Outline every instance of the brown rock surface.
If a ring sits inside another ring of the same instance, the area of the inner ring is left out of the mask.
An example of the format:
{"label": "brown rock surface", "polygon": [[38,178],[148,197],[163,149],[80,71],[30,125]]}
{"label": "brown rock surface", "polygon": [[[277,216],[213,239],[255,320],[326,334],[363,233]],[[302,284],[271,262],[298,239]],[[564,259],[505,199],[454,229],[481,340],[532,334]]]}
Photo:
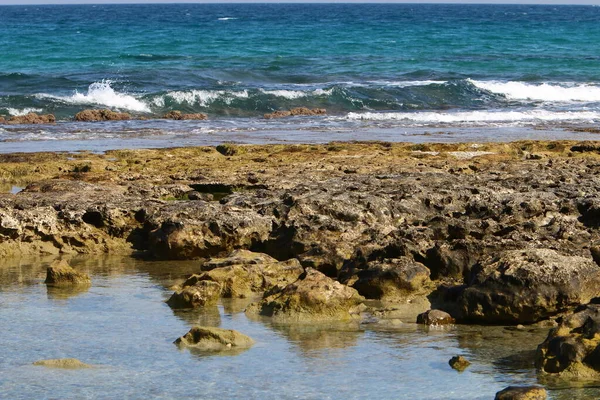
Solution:
{"label": "brown rock surface", "polygon": [[94,366],[81,362],[80,360],[73,358],[66,358],[62,359],[56,359],[40,360],[33,363],[33,365],[38,366],[42,366],[50,368],[75,369],[91,368]]}
{"label": "brown rock surface", "polygon": [[51,266],[47,268],[47,274],[45,282],[46,284],[58,286],[79,285],[90,285],[91,281],[88,275],[77,271],[70,266],[65,260],[57,260],[52,263]]}
{"label": "brown rock surface", "polygon": [[207,115],[202,113],[183,113],[180,111],[173,111],[166,113],[163,117],[164,119],[181,120],[205,120],[207,119]]}
{"label": "brown rock surface", "polygon": [[179,346],[190,347],[206,351],[229,351],[239,349],[246,349],[252,347],[254,341],[249,337],[237,331],[211,327],[205,327],[195,326],[187,334],[177,339],[174,343]]}
{"label": "brown rock surface", "polygon": [[497,393],[496,392],[495,400],[547,400],[547,395],[546,390],[542,387],[536,386],[510,386]]}
{"label": "brown rock surface", "polygon": [[189,278],[187,283],[181,290],[176,292],[168,299],[167,303],[170,307],[175,309],[188,308],[195,308],[210,305],[215,305],[220,297],[222,286],[217,282],[207,280],[195,281],[193,284],[189,284]]}
{"label": "brown rock surface", "polygon": [[451,316],[451,315],[443,311],[434,309],[418,315],[416,323],[431,326],[436,326],[453,324],[456,321]]}
{"label": "brown rock surface", "polygon": [[356,317],[362,310],[361,306],[364,299],[356,290],[333,280],[312,268],[308,268],[304,276],[296,282],[268,293],[262,301],[250,305],[246,310],[246,314],[272,317],[273,321],[280,322],[313,322],[350,320]]}
{"label": "brown rock surface", "polygon": [[87,122],[112,121],[128,120],[131,119],[131,115],[127,113],[122,113],[116,112],[106,109],[87,109],[89,110],[84,110],[76,114],[74,118],[76,121]]}
{"label": "brown rock surface", "polygon": [[55,116],[51,114],[43,115],[39,115],[35,113],[30,113],[20,116],[14,116],[10,118],[5,122],[8,124],[50,124],[56,122]]}
{"label": "brown rock surface", "polygon": [[289,110],[276,111],[271,113],[264,114],[264,118],[267,119],[283,118],[293,116],[306,116],[325,115],[327,110],[318,108],[312,109],[305,107],[296,107],[298,108],[293,108]]}

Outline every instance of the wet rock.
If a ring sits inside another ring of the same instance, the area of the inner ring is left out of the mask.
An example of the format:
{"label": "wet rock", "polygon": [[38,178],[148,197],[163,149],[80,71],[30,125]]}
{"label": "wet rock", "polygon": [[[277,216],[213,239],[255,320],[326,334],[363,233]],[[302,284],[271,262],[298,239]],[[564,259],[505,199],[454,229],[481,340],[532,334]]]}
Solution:
{"label": "wet rock", "polygon": [[182,290],[174,292],[167,302],[170,307],[175,309],[188,308],[193,308],[216,304],[221,294],[222,286],[217,282],[206,280],[201,280],[190,283],[188,278],[188,285],[184,284]]}
{"label": "wet rock", "polygon": [[106,109],[87,109],[89,110],[84,110],[78,113],[74,116],[75,121],[86,122],[113,121],[127,120],[131,119],[131,115],[127,113],[122,113],[116,112]]}
{"label": "wet rock", "polygon": [[0,116],[0,123],[2,123],[2,124],[6,122],[6,119],[2,116]]}
{"label": "wet rock", "polygon": [[209,270],[200,274],[194,275],[187,279],[183,286],[192,286],[201,281],[211,281],[218,282],[222,287],[221,296],[227,298],[245,298],[252,297],[279,286],[285,286],[294,282],[304,273],[304,269],[296,259],[280,262],[264,254],[250,252],[243,250],[239,250],[232,253],[229,257],[220,259],[213,259],[204,264],[203,269]]}
{"label": "wet rock", "polygon": [[181,120],[205,120],[207,119],[207,115],[202,113],[183,113],[180,111],[170,111],[163,116],[164,119]]}
{"label": "wet rock", "polygon": [[179,346],[191,347],[197,349],[205,351],[227,351],[239,349],[246,349],[251,347],[255,343],[251,338],[237,331],[211,327],[207,327],[195,326],[187,334],[177,339],[174,343]]}
{"label": "wet rock", "polygon": [[430,273],[428,268],[408,257],[403,257],[394,259],[386,259],[382,262],[376,261],[368,263],[366,269],[360,271],[357,275],[357,279],[353,286],[361,295],[367,298],[372,299],[398,300],[405,299],[416,293],[425,293],[431,290],[432,286],[429,277]]}
{"label": "wet rock", "polygon": [[588,302],[600,293],[600,267],[590,258],[562,255],[552,249],[529,249],[523,250],[506,251],[482,264],[469,287],[465,289],[459,300],[463,319],[472,321],[501,324],[533,323]]}
{"label": "wet rock", "polygon": [[306,116],[325,115],[327,110],[315,108],[316,109],[310,109],[306,107],[299,107],[297,108],[293,108],[288,111],[277,111],[270,113],[264,114],[264,118],[267,119],[283,118],[293,116]]}
{"label": "wet rock", "polygon": [[270,317],[277,322],[308,322],[352,320],[365,308],[362,303],[364,298],[354,289],[339,283],[312,268],[308,268],[300,280],[281,288],[271,290],[261,302],[251,304],[245,311],[250,315],[261,315]]}
{"label": "wet rock", "polygon": [[81,362],[80,360],[73,358],[66,358],[62,359],[56,359],[40,360],[33,363],[33,365],[38,366],[42,366],[50,368],[75,369],[92,368],[94,366]]}
{"label": "wet rock", "polygon": [[64,260],[56,260],[47,269],[47,274],[45,283],[49,285],[61,286],[78,285],[90,285],[91,281],[88,275],[75,270]]}
{"label": "wet rock", "polygon": [[462,356],[453,356],[449,361],[449,365],[454,369],[460,372],[464,371],[471,363],[465,358]]}
{"label": "wet rock", "polygon": [[39,115],[35,113],[30,113],[20,116],[14,116],[10,118],[5,122],[8,124],[48,124],[56,122],[55,116],[51,114],[43,115]]}
{"label": "wet rock", "polygon": [[454,318],[452,318],[450,314],[440,310],[433,309],[421,314],[417,315],[417,323],[426,325],[431,326],[436,326],[454,324],[455,322]]}
{"label": "wet rock", "polygon": [[587,380],[591,379],[596,380],[600,379],[600,304],[590,304],[580,308],[574,313],[562,319],[558,326],[550,330],[547,339],[538,346],[536,354],[536,367],[543,373],[571,380],[582,379]]}
{"label": "wet rock", "polygon": [[543,387],[535,386],[526,386],[522,387],[518,386],[509,386],[501,391],[496,393],[495,400],[547,400],[547,395],[546,391]]}

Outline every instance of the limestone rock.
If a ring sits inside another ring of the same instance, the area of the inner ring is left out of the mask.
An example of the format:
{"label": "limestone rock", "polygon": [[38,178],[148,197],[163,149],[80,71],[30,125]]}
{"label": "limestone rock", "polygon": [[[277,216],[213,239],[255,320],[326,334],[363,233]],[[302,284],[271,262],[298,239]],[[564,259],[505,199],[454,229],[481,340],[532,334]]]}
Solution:
{"label": "limestone rock", "polygon": [[431,326],[438,326],[443,325],[454,324],[455,320],[451,316],[451,315],[443,311],[434,309],[425,312],[417,316],[417,323],[426,325]]}
{"label": "limestone rock", "polygon": [[20,116],[13,116],[5,122],[8,124],[46,124],[55,123],[56,119],[54,115],[50,114],[44,115],[39,115],[35,113],[30,113]]}
{"label": "limestone rock", "polygon": [[181,120],[205,120],[207,119],[207,115],[202,113],[187,113],[185,114],[180,111],[173,111],[166,113],[163,117],[164,119]]}
{"label": "limestone rock", "polygon": [[464,371],[471,363],[465,358],[462,356],[453,356],[449,361],[449,365],[454,369],[460,372]]}
{"label": "limestone rock", "polygon": [[174,293],[167,302],[170,307],[175,309],[188,308],[193,308],[216,304],[220,296],[222,288],[218,282],[207,280],[202,280],[193,283],[193,284],[184,285],[183,289]]}
{"label": "limestone rock", "polygon": [[227,298],[247,298],[264,292],[278,286],[285,286],[296,281],[304,271],[297,259],[280,262],[265,254],[250,252],[246,250],[235,250],[229,257],[212,259],[205,263],[203,269],[209,270],[199,274],[193,275],[184,282],[183,287],[191,286],[202,281],[212,281],[220,283],[222,287],[221,296]]}
{"label": "limestone rock", "polygon": [[547,395],[546,391],[543,387],[535,386],[528,386],[522,387],[514,386],[510,386],[497,393],[496,392],[495,400],[547,400]]}
{"label": "limestone rock", "polygon": [[282,322],[304,322],[337,321],[351,320],[362,311],[364,306],[362,303],[364,299],[356,290],[331,279],[313,268],[307,268],[305,273],[300,280],[279,289],[275,289],[270,293],[265,293],[266,297],[260,302],[251,304],[246,310],[248,314],[260,315],[272,317],[273,321]]}
{"label": "limestone rock", "polygon": [[207,327],[195,326],[185,335],[177,339],[174,343],[179,346],[193,347],[200,350],[209,351],[227,351],[239,349],[246,349],[251,347],[255,343],[251,338],[237,331],[211,327]]}
{"label": "limestone rock", "polygon": [[469,287],[464,290],[459,301],[463,318],[471,321],[500,324],[533,323],[588,302],[600,293],[600,267],[590,258],[562,255],[551,249],[529,249],[506,251],[484,263]]}
{"label": "limestone rock", "polygon": [[87,109],[89,110],[84,110],[78,113],[74,116],[75,121],[88,122],[111,121],[127,120],[131,119],[131,115],[127,113],[122,113],[116,112],[106,109]]}
{"label": "limestone rock", "polygon": [[270,113],[264,114],[264,118],[268,119],[281,118],[292,116],[305,116],[326,115],[326,109],[320,109],[316,108],[314,109],[310,109],[306,107],[296,107],[298,108],[293,108],[288,111],[277,111]]}
{"label": "limestone rock", "polygon": [[33,365],[46,367],[51,368],[74,369],[92,368],[94,366],[81,362],[80,360],[73,358],[65,358],[63,359],[54,359],[40,360],[33,363]]}
{"label": "limestone rock", "polygon": [[45,282],[46,284],[59,286],[76,285],[90,285],[91,281],[88,275],[75,270],[64,260],[56,260],[47,269],[47,274]]}
{"label": "limestone rock", "polygon": [[352,286],[362,295],[370,299],[380,299],[391,300],[405,299],[409,296],[416,293],[424,293],[431,288],[430,274],[429,269],[422,264],[415,261],[408,257],[403,257],[395,259],[387,259],[382,262],[377,261],[368,263],[367,268],[360,271],[357,275],[357,280]]}
{"label": "limestone rock", "polygon": [[568,379],[591,379],[596,380],[600,379],[600,304],[590,304],[580,308],[574,313],[561,320],[558,326],[550,330],[548,336],[544,342],[538,346],[536,354],[536,366],[540,372]]}

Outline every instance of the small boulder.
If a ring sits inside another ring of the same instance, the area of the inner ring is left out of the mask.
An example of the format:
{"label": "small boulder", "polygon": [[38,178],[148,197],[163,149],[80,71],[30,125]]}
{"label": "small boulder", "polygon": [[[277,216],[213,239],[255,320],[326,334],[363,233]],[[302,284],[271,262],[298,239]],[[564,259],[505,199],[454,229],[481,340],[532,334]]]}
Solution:
{"label": "small boulder", "polygon": [[535,367],[542,373],[548,374],[571,380],[582,379],[600,380],[600,304],[589,304],[568,317],[562,319],[558,326],[550,330],[547,339],[537,347]]}
{"label": "small boulder", "polygon": [[0,123],[2,124],[6,122],[6,119],[2,116],[0,116]]}
{"label": "small boulder", "polygon": [[73,358],[66,358],[62,359],[56,359],[40,360],[33,363],[33,365],[38,366],[42,366],[50,368],[75,369],[92,368],[94,366],[81,362],[80,360]]}
{"label": "small boulder", "polygon": [[206,351],[223,351],[249,349],[255,342],[249,337],[237,331],[212,327],[207,327],[195,326],[185,335],[177,339],[174,343],[179,346],[190,347]]}
{"label": "small boulder", "polygon": [[425,312],[417,316],[417,323],[426,325],[431,326],[437,326],[453,324],[455,323],[455,319],[451,317],[451,315],[443,311],[434,309]]}
{"label": "small boulder", "polygon": [[305,322],[338,321],[350,320],[357,316],[364,308],[363,302],[364,298],[354,289],[337,282],[318,271],[312,268],[307,268],[301,279],[284,287],[276,288],[267,293],[261,302],[250,304],[245,313],[272,317],[273,321],[282,322]]}
{"label": "small boulder", "polygon": [[296,107],[298,108],[293,108],[287,111],[283,110],[277,111],[270,113],[264,114],[264,118],[267,119],[283,118],[293,116],[307,116],[326,115],[326,109],[320,109],[316,108],[314,109],[310,109],[306,107]]}
{"label": "small boulder", "polygon": [[405,299],[413,294],[427,292],[431,287],[431,282],[429,278],[430,272],[428,268],[408,257],[403,257],[395,259],[387,259],[382,262],[377,261],[368,263],[367,268],[358,272],[356,281],[352,286],[362,295],[370,299],[393,300],[398,300]]}
{"label": "small boulder", "polygon": [[127,120],[131,119],[131,115],[127,113],[122,113],[116,112],[106,109],[87,109],[89,110],[84,110],[78,113],[74,116],[75,121],[86,122],[112,121]]}
{"label": "small boulder", "polygon": [[202,113],[187,113],[185,114],[180,111],[171,111],[163,115],[164,120],[165,119],[180,120],[205,120],[207,119],[207,115]]}
{"label": "small boulder", "polygon": [[209,268],[209,270],[189,277],[182,287],[192,286],[202,281],[212,281],[220,283],[222,287],[221,296],[227,298],[246,298],[261,294],[277,286],[285,286],[296,281],[304,271],[297,259],[280,262],[265,254],[242,251],[245,253],[234,252],[229,258],[214,259],[205,264],[203,268]]}
{"label": "small boulder", "polygon": [[536,386],[509,386],[501,391],[496,393],[495,400],[547,400],[547,395],[546,390],[542,387]]}
{"label": "small boulder", "polygon": [[461,294],[458,302],[463,318],[469,321],[499,324],[529,324],[545,319],[588,302],[600,293],[600,268],[591,258],[562,255],[551,249],[528,249],[522,250],[505,251],[497,257],[489,259],[477,267],[478,271],[471,281],[469,286]]}
{"label": "small boulder", "polygon": [[449,361],[449,365],[454,369],[460,372],[464,371],[471,363],[465,358],[462,356],[453,356]]}
{"label": "small boulder", "polygon": [[78,285],[90,285],[91,281],[88,275],[84,273],[81,273],[75,270],[64,260],[56,260],[47,269],[47,275],[44,283],[57,286]]}
{"label": "small boulder", "polygon": [[14,116],[9,119],[5,123],[12,124],[46,124],[55,123],[56,119],[54,115],[50,114],[44,115],[39,115],[35,113],[27,113],[29,114],[18,116]]}
{"label": "small boulder", "polygon": [[188,285],[184,285],[183,289],[174,293],[167,301],[167,303],[172,309],[193,308],[202,307],[208,305],[213,305],[217,303],[221,293],[222,287],[218,282],[207,280],[201,280]]}

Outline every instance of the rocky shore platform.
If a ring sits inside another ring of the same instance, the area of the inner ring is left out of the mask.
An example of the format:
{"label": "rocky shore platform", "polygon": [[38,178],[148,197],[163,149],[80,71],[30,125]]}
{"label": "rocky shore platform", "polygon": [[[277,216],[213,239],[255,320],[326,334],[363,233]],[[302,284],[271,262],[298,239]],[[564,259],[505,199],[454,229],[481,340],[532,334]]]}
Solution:
{"label": "rocky shore platform", "polygon": [[73,153],[6,154],[0,156],[0,178],[5,185],[22,188],[20,192],[0,194],[0,255],[96,253],[128,254],[157,259],[200,259],[199,265],[240,250],[268,255],[272,262],[291,260],[357,292],[353,299],[375,300],[384,305],[373,313],[382,319],[403,313],[402,307],[413,303],[416,313],[439,307],[458,321],[492,324],[529,324],[556,318],[600,297],[600,142],[525,142],[490,144],[396,144],[379,142],[333,143],[322,145],[223,145],[212,147]]}

